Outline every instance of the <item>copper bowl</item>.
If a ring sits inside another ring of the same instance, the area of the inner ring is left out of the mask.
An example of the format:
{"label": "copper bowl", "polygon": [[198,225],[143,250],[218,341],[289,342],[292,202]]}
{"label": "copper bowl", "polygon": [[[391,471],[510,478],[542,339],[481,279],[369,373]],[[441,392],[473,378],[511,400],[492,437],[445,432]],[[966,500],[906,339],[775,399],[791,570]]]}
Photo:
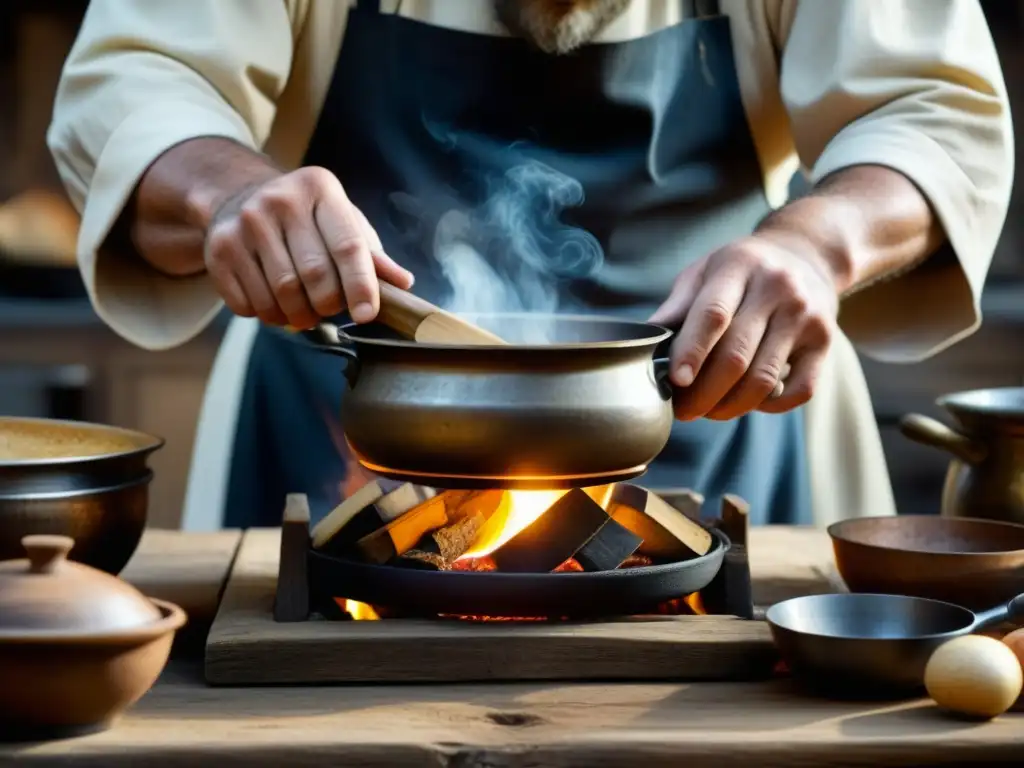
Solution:
{"label": "copper bowl", "polygon": [[829,526],[838,573],[852,592],[903,595],[935,599],[978,610],[1004,603],[1024,591],[1024,525],[975,519],[931,516],[887,516],[848,519]]}

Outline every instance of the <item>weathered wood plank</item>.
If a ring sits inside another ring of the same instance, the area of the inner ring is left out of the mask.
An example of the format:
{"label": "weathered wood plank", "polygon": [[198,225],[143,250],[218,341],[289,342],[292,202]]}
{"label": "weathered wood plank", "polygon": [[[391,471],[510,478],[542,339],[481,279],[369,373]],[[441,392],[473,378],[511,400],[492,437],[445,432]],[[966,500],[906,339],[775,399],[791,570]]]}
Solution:
{"label": "weathered wood plank", "polygon": [[280,687],[260,689],[204,687],[196,672],[174,665],[159,684],[110,731],[78,739],[22,747],[0,746],[0,767],[37,768],[190,768],[196,765],[325,768],[400,768],[404,766],[461,768],[570,767],[716,768],[743,764],[767,768],[975,765],[985,763],[1018,764],[1024,745],[1024,715],[1007,715],[987,724],[965,723],[944,717],[932,705],[919,701],[895,704],[843,703],[804,698],[789,682],[673,684],[588,684],[568,683],[399,686]]}

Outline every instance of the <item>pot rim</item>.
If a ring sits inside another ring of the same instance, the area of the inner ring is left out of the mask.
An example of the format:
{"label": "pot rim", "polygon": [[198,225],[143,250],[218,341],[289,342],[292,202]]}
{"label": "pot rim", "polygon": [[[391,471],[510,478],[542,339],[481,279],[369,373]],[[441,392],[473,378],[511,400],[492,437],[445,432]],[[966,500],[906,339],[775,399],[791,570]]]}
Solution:
{"label": "pot rim", "polygon": [[75,456],[46,457],[19,459],[0,459],[0,469],[11,468],[57,466],[76,464],[90,464],[117,459],[148,455],[163,447],[166,443],[166,439],[135,430],[90,422],[31,417],[0,416],[0,428],[6,423],[23,423],[41,425],[61,426],[79,430],[91,429],[123,436],[138,444],[126,450]]}
{"label": "pot rim", "polygon": [[344,344],[349,341],[372,346],[445,350],[467,350],[517,352],[515,351],[533,352],[545,350],[580,350],[622,349],[655,346],[672,336],[672,331],[660,325],[610,316],[594,315],[535,313],[457,313],[462,318],[498,318],[508,320],[534,320],[555,318],[574,322],[597,323],[611,323],[649,329],[652,335],[644,338],[609,341],[544,344],[506,344],[502,345],[476,344],[471,345],[418,342],[414,340],[368,338],[359,334],[362,324],[350,323],[339,326],[340,343]]}
{"label": "pot rim", "polygon": [[986,526],[1005,529],[1010,528],[1024,530],[1024,525],[1005,521],[989,520],[978,518],[948,518],[940,516],[918,514],[912,515],[883,516],[879,515],[847,519],[835,522],[828,526],[826,530],[832,541],[888,552],[941,557],[971,558],[1016,555],[1024,555],[1024,548],[983,551],[941,551],[859,541],[841,533],[844,528],[854,528],[863,521],[866,526],[868,521],[881,520],[911,520],[920,518],[966,522],[973,526]]}
{"label": "pot rim", "polygon": [[16,492],[10,493],[3,490],[3,484],[0,482],[0,503],[11,501],[31,501],[68,500],[114,493],[136,487],[149,485],[153,481],[155,474],[153,470],[147,468],[145,472],[129,480],[117,484],[83,488],[67,491],[31,491],[22,493]]}
{"label": "pot rim", "polygon": [[171,602],[155,598],[145,598],[161,611],[161,619],[141,625],[113,631],[90,631],[58,630],[32,633],[0,629],[0,648],[6,645],[15,645],[66,646],[70,645],[91,646],[107,645],[112,646],[133,645],[154,640],[168,633],[179,630],[187,622],[187,615],[182,608]]}
{"label": "pot rim", "polygon": [[[1024,387],[998,387],[969,390],[944,394],[936,399],[935,403],[955,416],[963,414],[1015,422],[1024,422]],[[1018,393],[1021,403],[1021,407],[1008,407],[1001,401],[1012,393]]]}

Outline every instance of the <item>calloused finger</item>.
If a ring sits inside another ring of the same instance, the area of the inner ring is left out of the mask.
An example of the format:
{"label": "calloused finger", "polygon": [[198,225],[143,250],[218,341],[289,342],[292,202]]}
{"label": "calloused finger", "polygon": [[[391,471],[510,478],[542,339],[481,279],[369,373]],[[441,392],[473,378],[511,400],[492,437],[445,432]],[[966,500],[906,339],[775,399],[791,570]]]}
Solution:
{"label": "calloused finger", "polygon": [[795,343],[795,325],[782,319],[776,313],[768,324],[765,335],[744,375],[707,415],[712,420],[729,420],[758,409],[770,398],[780,396],[784,390],[786,377],[791,374],[788,360]]}
{"label": "calloused finger", "polygon": [[208,265],[207,270],[218,292],[231,312],[241,317],[256,317],[256,312],[249,301],[239,281],[232,272],[221,262],[217,261]]}
{"label": "calloused finger", "polygon": [[405,290],[410,289],[414,282],[414,275],[391,258],[385,251],[378,234],[363,214],[358,208],[353,208],[360,221],[362,230],[369,246],[374,263],[377,276],[382,280]]}
{"label": "calloused finger", "polygon": [[782,413],[798,407],[809,401],[813,395],[826,355],[825,350],[816,350],[797,351],[792,354],[790,360],[791,369],[787,377],[783,371],[784,389],[779,396],[771,395],[756,409],[768,413]]}
{"label": "calloused finger", "polygon": [[335,315],[343,310],[343,302],[341,281],[334,263],[311,217],[307,219],[297,219],[285,221],[284,238],[294,269],[298,276],[316,319]]}
{"label": "calloused finger", "polygon": [[249,250],[257,254],[265,279],[278,306],[292,326],[305,329],[316,323],[317,317],[311,305],[284,240],[279,219],[247,204],[240,213],[244,241]]}
{"label": "calloused finger", "polygon": [[266,280],[257,258],[242,250],[236,257],[231,260],[231,268],[234,275],[260,320],[271,325],[288,325],[288,320],[278,304]]}
{"label": "calloused finger", "polygon": [[[749,294],[742,304],[735,318],[712,351],[692,386],[684,391],[684,401],[689,407],[683,415],[689,418],[706,417],[719,420],[732,418],[736,415],[730,407],[722,408],[736,388],[749,378],[752,364],[770,339],[765,339],[771,316],[761,302],[753,300]],[[764,398],[760,397],[752,402],[751,409],[756,408]]]}
{"label": "calloused finger", "polygon": [[358,323],[370,322],[375,318],[379,309],[379,292],[375,267],[356,209],[351,204],[338,183],[328,187],[314,209],[314,219],[328,251],[331,255],[341,280],[346,305],[353,320]]}
{"label": "calloused finger", "polygon": [[723,268],[706,277],[684,320],[681,329],[672,343],[670,379],[675,386],[688,387],[694,382],[712,351],[728,329],[744,297],[747,281],[745,272],[739,269]]}

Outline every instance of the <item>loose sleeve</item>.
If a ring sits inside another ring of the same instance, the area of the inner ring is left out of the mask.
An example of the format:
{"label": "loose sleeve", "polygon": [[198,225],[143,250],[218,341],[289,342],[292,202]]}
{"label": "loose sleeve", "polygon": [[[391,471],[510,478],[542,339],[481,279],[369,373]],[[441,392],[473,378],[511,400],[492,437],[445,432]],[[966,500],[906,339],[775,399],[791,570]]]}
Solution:
{"label": "loose sleeve", "polygon": [[226,137],[255,148],[263,145],[275,116],[275,102],[289,77],[294,35],[301,9],[298,2],[282,0],[191,0],[185,3],[148,0],[92,0],[65,66],[58,90],[48,142],[65,185],[82,218],[78,244],[78,262],[91,300],[100,317],[121,336],[143,348],[162,349],[180,345],[201,331],[219,311],[222,304],[206,276],[172,279],[154,270],[138,255],[107,243],[109,233],[145,170],[169,147],[196,137]]}
{"label": "loose sleeve", "polygon": [[973,332],[980,323],[980,295],[1007,212],[1014,168],[1013,135],[1005,86],[992,38],[978,0],[783,0],[776,29],[781,50],[781,89],[801,162],[815,182],[842,168],[866,164],[886,165],[908,177],[925,195],[945,230],[948,245],[916,268],[868,287],[844,300],[839,324],[863,353],[884,361],[907,362],[923,359]]}

